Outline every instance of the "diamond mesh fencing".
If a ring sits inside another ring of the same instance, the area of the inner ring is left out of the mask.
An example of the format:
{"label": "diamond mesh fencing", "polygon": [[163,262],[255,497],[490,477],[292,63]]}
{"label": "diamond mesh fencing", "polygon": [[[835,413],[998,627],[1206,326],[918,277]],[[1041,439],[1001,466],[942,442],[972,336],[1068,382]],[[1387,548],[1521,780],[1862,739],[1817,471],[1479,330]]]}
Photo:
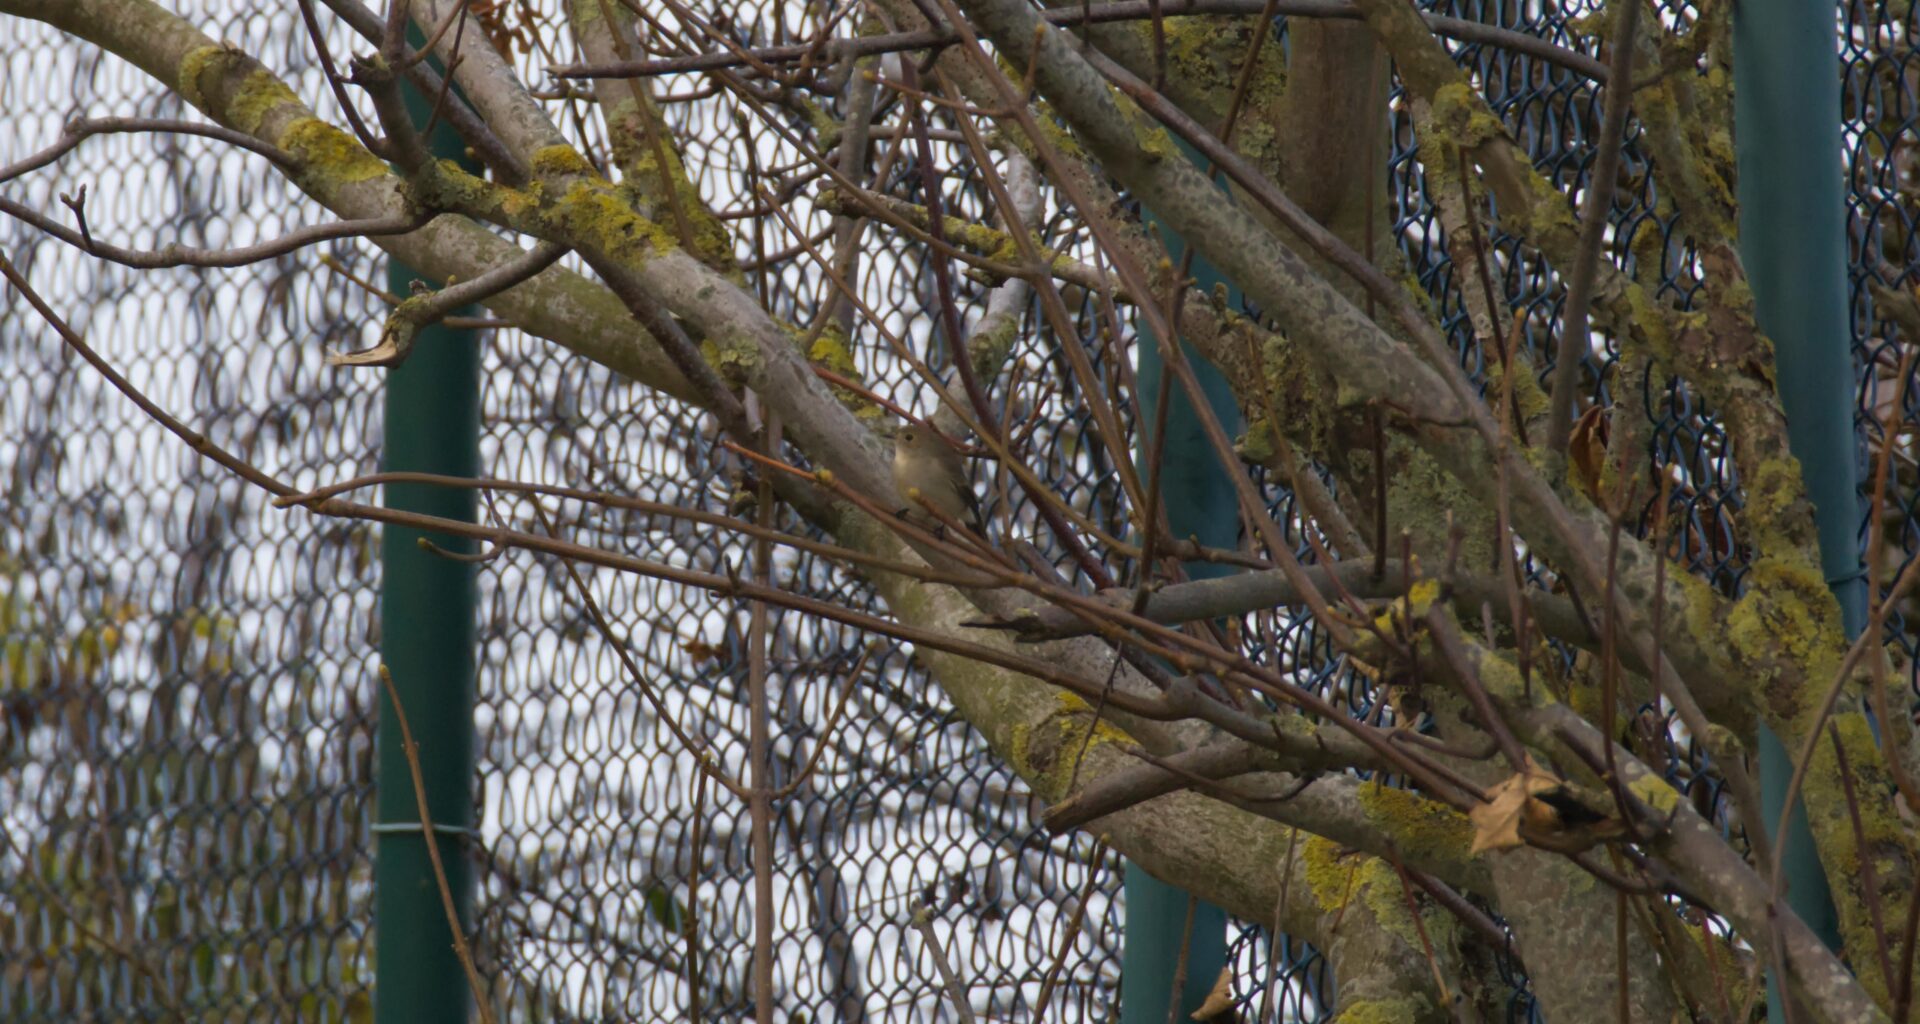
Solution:
{"label": "diamond mesh fencing", "polygon": [[[372,810],[380,569],[374,529],[271,504],[167,435],[65,349],[22,303],[0,309],[0,1017],[20,1021],[372,1019]],[[500,1020],[678,1020],[696,999],[709,1020],[750,1016],[754,889],[746,805],[707,779],[673,730],[695,737],[719,773],[745,780],[752,629],[745,605],[708,592],[518,552],[480,567],[475,955]],[[999,765],[902,644],[797,613],[774,611],[767,627],[773,782],[792,786],[774,825],[777,1020],[838,1022],[947,1020],[935,963],[910,913],[931,902],[941,945],[989,1018],[1029,1019],[1044,976],[1057,967],[1050,1020],[1106,1020],[1118,998],[1120,863],[1084,836],[1050,837],[1025,786]],[[0,246],[89,341],[162,407],[296,488],[375,472],[382,431],[378,372],[329,369],[325,354],[367,346],[379,332],[383,257],[367,241],[343,241],[231,271],[137,271],[98,261],[7,219]],[[725,513],[749,483],[706,415],[508,327],[485,332],[482,463],[487,475]],[[1842,5],[1860,425],[1876,450],[1888,416],[1910,438],[1920,398],[1897,390],[1900,321],[1916,284],[1920,62],[1910,6]],[[0,185],[7,197],[49,213],[86,184],[90,230],[125,245],[238,246],[328,218],[259,159],[180,135],[93,137],[52,167]],[[794,141],[683,75],[658,86],[702,193],[734,229],[751,288],[803,327],[833,295],[816,259],[832,216],[804,199],[818,181]],[[1594,393],[1646,409],[1655,452],[1674,477],[1672,542],[1691,570],[1734,592],[1746,557],[1731,541],[1741,496],[1712,413],[1681,385],[1626,372],[1602,352],[1587,367]],[[193,117],[179,99],[124,62],[37,25],[12,20],[0,72],[0,166],[48,144],[77,116]],[[925,415],[922,387],[882,332],[935,363],[933,275],[923,246],[869,229],[857,281],[878,322],[846,344],[844,368],[880,395]],[[1590,82],[1533,58],[1478,45],[1451,44],[1544,171],[1565,187],[1585,178],[1600,112]],[[1126,531],[1113,471],[1085,439],[1085,408],[1038,312],[1028,309],[1011,363],[1041,398],[1013,412],[1037,424],[1038,471],[1111,534]],[[756,571],[752,543],[680,518],[496,492],[482,515],[539,533],[545,521],[577,542],[704,572]],[[1395,93],[1388,189],[1404,254],[1473,371],[1484,367],[1462,303],[1474,272],[1449,261],[1405,105]],[[1327,966],[1311,948],[1236,922],[1228,950],[1242,1020],[1321,1021],[1332,1002]],[[293,4],[197,0],[176,7],[211,37],[232,39],[272,68],[325,118],[339,113]],[[1628,144],[1613,218],[1622,238],[1651,223],[1662,265],[1626,267],[1682,301],[1697,284],[1639,148]],[[1494,231],[1495,284],[1544,374],[1564,289],[1540,258]],[[1266,614],[1243,623],[1252,651],[1287,654],[1359,716],[1376,698],[1307,621]],[[575,52],[555,2],[486,5],[530,82]],[[787,592],[850,608],[879,608],[870,587],[820,557],[779,548],[765,570]],[[1461,1],[1429,7],[1598,52],[1576,24],[1592,7]],[[1882,580],[1920,546],[1913,449],[1896,441]],[[941,195],[957,216],[984,223],[993,209],[965,148],[935,139]],[[799,5],[727,6],[724,32],[752,46],[806,38]],[[547,102],[556,122],[597,159],[609,149],[590,106],[558,94]],[[1711,766],[1682,743],[1669,760],[1673,778],[1710,812],[1719,797]],[[907,145],[877,188],[918,202],[920,169]],[[1046,236],[1063,251],[1091,252],[1083,226],[1051,203]],[[1126,375],[1131,339],[1088,340],[1102,374]],[[1032,520],[1017,487],[983,477],[988,500]],[[963,317],[983,313],[992,285],[960,279]],[[330,19],[333,54],[369,48]],[[1509,1019],[1534,1012],[1516,968]]]}

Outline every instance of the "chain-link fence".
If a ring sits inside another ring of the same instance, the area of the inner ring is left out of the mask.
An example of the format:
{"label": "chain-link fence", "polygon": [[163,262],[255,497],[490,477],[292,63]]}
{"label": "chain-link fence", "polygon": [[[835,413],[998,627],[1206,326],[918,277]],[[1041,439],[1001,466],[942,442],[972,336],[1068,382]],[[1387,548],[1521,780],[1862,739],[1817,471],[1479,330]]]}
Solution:
{"label": "chain-link fence", "polygon": [[[174,441],[76,360],[21,306],[0,321],[0,1013],[15,1021],[371,1019],[371,817],[379,544],[370,528],[279,509]],[[658,716],[667,713],[739,775],[746,759],[747,618],[736,603],[691,588],[602,573],[583,577],[616,634],[601,635],[563,563],[524,554],[490,561],[481,572],[476,953],[504,1019],[673,1019],[696,993],[711,1020],[748,1012],[753,888],[745,807],[706,785]],[[1050,964],[1063,966],[1053,1020],[1104,1020],[1118,993],[1118,862],[1093,863],[1088,839],[1048,837],[1022,784],[998,765],[900,645],[796,615],[774,615],[769,666],[776,776],[786,781],[819,756],[775,825],[779,1004],[791,1022],[938,1019],[938,974],[907,918],[919,900],[940,905],[940,941],[992,1016],[1023,1020]],[[378,279],[381,257],[365,242],[330,243],[333,270],[310,251],[232,271],[136,271],[93,260],[8,220],[0,245],[118,368],[196,429],[299,487],[373,472],[381,433],[377,375],[327,369],[325,352],[360,348],[377,328],[380,304],[352,279]],[[485,342],[483,466],[491,476],[612,491],[686,507],[724,508],[740,478],[702,414],[507,328]],[[1899,347],[1881,289],[1915,284],[1919,59],[1911,8],[1844,4],[1844,73],[1862,426],[1876,443]],[[55,167],[4,185],[9,196],[46,211],[86,183],[91,230],[131,244],[241,244],[325,217],[261,161],[187,137],[118,135],[92,139]],[[12,21],[0,82],[0,165],[46,144],[76,115],[187,116],[179,100],[127,64],[37,26]],[[796,234],[762,212],[753,186],[805,184],[797,151],[685,78],[663,87],[701,185],[752,255],[794,247]],[[1678,472],[1676,541],[1694,570],[1733,590],[1744,560],[1730,539],[1741,501],[1713,419],[1683,387],[1646,387],[1656,449]],[[1562,186],[1585,176],[1599,113],[1590,82],[1523,55],[1455,46],[1539,164]],[[1413,144],[1411,117],[1396,99],[1389,187],[1406,255],[1475,369],[1480,361]],[[1077,505],[1120,526],[1112,481],[1080,440],[1073,377],[1058,367],[1039,317],[1029,314],[1013,363],[1055,385],[1036,417],[1059,457],[1041,467]],[[561,505],[558,526],[583,543],[701,570],[752,564],[749,545],[682,520]],[[1315,1020],[1330,1003],[1318,955],[1242,924],[1229,948],[1244,1015],[1263,1020]],[[325,116],[338,113],[292,4],[201,0],[183,14],[262,58]],[[861,287],[886,329],[926,351],[932,276],[918,245],[870,235]],[[1540,259],[1495,233],[1497,285],[1544,369],[1562,290]],[[1619,233],[1659,223],[1667,265],[1627,269],[1681,299],[1695,286],[1642,154],[1628,146],[1615,213]],[[1434,9],[1598,50],[1574,25],[1591,9],[1461,1]],[[821,559],[777,556],[771,571],[784,590],[856,608],[876,603],[867,587]],[[822,304],[823,279],[805,258],[749,267],[749,283],[796,320]],[[852,345],[853,365],[869,386],[910,408],[920,404],[915,380],[876,338]],[[1893,566],[1917,545],[1912,456],[1900,447],[1887,551],[1872,554]],[[528,75],[573,51],[531,3],[515,9]],[[553,99],[555,119],[595,153],[605,150],[592,110]],[[728,30],[744,43],[775,41],[774,9],[734,9]],[[981,184],[963,170],[941,179],[949,206],[984,219]],[[1317,674],[1364,715],[1373,694],[1329,659]],[[1678,756],[1675,781],[1714,787],[1697,757]],[[797,201],[789,207],[803,235],[822,230],[828,216]],[[1071,216],[1056,212],[1047,232],[1060,245],[1082,244]],[[1292,649],[1317,649],[1309,624],[1280,622]],[[502,498],[485,511],[524,522],[525,506]],[[844,725],[824,728],[854,671]],[[895,173],[909,196],[918,170],[906,151]],[[988,286],[962,281],[961,299],[977,312]],[[1589,379],[1605,390],[1619,375],[1600,361]],[[1059,948],[1076,909],[1086,917],[1070,948]],[[335,54],[358,43],[337,29]]]}

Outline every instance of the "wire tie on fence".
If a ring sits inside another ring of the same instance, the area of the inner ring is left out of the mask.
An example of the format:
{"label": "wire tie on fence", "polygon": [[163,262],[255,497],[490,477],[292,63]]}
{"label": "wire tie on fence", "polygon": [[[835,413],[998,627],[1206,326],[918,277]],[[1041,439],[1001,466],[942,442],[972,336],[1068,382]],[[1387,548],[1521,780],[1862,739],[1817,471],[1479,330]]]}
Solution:
{"label": "wire tie on fence", "polygon": [[[369,826],[370,831],[375,834],[424,833],[419,821],[412,822],[377,822]],[[432,829],[435,833],[464,838],[474,834],[474,829],[462,826],[457,826],[435,822]]]}
{"label": "wire tie on fence", "polygon": [[1841,585],[1867,579],[1869,570],[1862,564],[1853,570],[1834,576],[1828,577],[1826,581],[1830,588],[1837,587]]}

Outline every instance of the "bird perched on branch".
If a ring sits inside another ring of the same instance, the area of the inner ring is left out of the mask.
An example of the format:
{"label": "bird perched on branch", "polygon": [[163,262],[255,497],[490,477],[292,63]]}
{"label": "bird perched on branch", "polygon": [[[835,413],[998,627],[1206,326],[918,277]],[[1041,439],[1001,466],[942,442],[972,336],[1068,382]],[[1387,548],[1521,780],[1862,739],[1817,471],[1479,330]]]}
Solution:
{"label": "bird perched on branch", "polygon": [[923,424],[907,424],[895,430],[893,470],[894,481],[902,496],[914,504],[902,513],[917,513],[916,522],[935,520],[918,507],[916,495],[941,513],[977,532],[983,532],[984,522],[961,455],[942,434]]}

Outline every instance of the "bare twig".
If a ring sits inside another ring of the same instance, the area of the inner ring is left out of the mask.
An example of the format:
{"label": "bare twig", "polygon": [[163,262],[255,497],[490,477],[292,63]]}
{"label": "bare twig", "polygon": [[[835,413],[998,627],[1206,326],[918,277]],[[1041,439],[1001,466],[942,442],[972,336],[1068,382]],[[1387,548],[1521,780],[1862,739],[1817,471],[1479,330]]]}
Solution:
{"label": "bare twig", "polygon": [[1579,245],[1571,272],[1550,399],[1547,451],[1565,452],[1573,423],[1572,413],[1581,364],[1589,349],[1588,308],[1605,233],[1609,223],[1632,90],[1630,86],[1636,28],[1642,0],[1616,0],[1611,4],[1616,25],[1611,42],[1612,63],[1605,93],[1599,149],[1582,203]]}
{"label": "bare twig", "polygon": [[0,169],[0,184],[53,163],[94,135],[145,132],[189,135],[213,139],[253,152],[284,168],[291,168],[294,162],[286,153],[250,135],[220,126],[168,119],[123,117],[79,118],[68,123],[57,141],[38,152]]}
{"label": "bare twig", "polygon": [[975,1024],[976,1020],[966,990],[944,950],[933,927],[933,913],[931,907],[923,904],[913,910],[909,923],[923,938],[940,974],[950,1001],[963,1024]]}
{"label": "bare twig", "polygon": [[1106,835],[1097,836],[1088,858],[1087,875],[1067,925],[1061,936],[1055,955],[1043,977],[1040,989],[1034,1003],[1032,1024],[1043,1024],[1051,997],[1065,963],[1085,919],[1088,905],[1100,879],[1100,873],[1107,847]]}
{"label": "bare twig", "polygon": [[530,279],[556,262],[570,250],[565,246],[550,242],[539,242],[532,250],[489,269],[476,277],[410,298],[393,309],[386,320],[378,343],[367,349],[354,352],[329,354],[326,361],[333,366],[397,366],[407,358],[420,330],[444,319],[455,310],[483,301]]}
{"label": "bare twig", "polygon": [[[771,755],[770,702],[768,687],[769,606],[765,600],[754,600],[749,605],[748,668],[748,692],[750,787],[747,797],[750,814],[750,840],[752,852],[754,939],[752,969],[752,987],[756,1022],[770,1024],[774,1018],[774,930],[773,789]],[[771,545],[762,537],[753,546],[754,574],[764,588],[777,587],[771,560]],[[759,526],[770,531],[777,511],[770,478],[761,477],[757,506]],[[778,415],[768,412],[762,442],[770,449],[780,435]]]}
{"label": "bare twig", "polygon": [[94,256],[137,269],[158,269],[185,266],[216,268],[239,267],[284,255],[320,242],[353,237],[379,237],[410,233],[426,225],[433,214],[404,214],[307,226],[269,241],[231,249],[208,249],[174,244],[152,251],[130,249],[95,241],[84,232],[68,228],[17,202],[0,196],[0,211],[27,223],[37,229]]}
{"label": "bare twig", "polygon": [[433,871],[455,951],[465,973],[479,1014],[484,1024],[494,1024],[495,1019],[485,986],[474,963],[448,882],[438,846],[438,835],[431,820],[423,775],[415,743],[401,698],[386,665],[378,666],[378,676],[395,710],[397,724],[401,732],[403,751],[409,770],[419,818],[419,825]]}

